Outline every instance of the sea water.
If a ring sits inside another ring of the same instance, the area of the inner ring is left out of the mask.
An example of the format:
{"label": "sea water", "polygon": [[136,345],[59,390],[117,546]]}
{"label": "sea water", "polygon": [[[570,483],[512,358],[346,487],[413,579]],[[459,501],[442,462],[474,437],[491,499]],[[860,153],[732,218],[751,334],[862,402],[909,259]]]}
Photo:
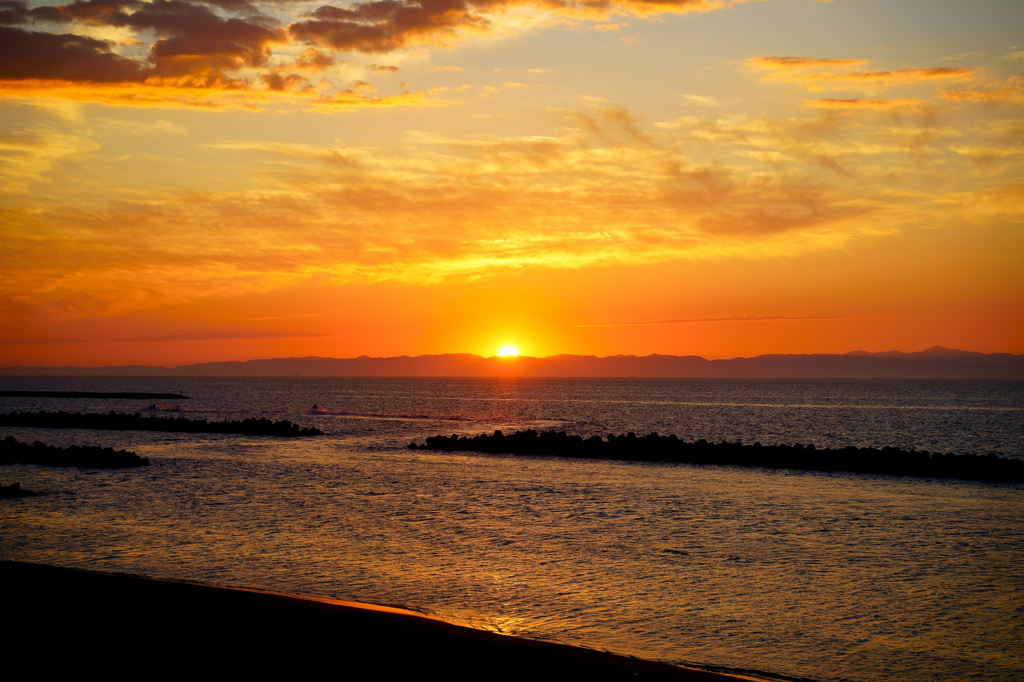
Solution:
{"label": "sea water", "polygon": [[182,392],[192,400],[164,401],[0,397],[0,412],[28,409],[137,412],[221,420],[264,416],[321,428],[327,436],[303,439],[216,435],[2,428],[0,435],[61,445],[73,443],[127,448],[151,459],[151,467],[114,471],[59,469],[22,465],[0,467],[0,481],[49,494],[0,503],[0,554],[3,558],[404,606],[457,622],[532,638],[573,643],[651,659],[817,680],[1024,680],[1024,485],[777,470],[409,451],[405,446],[428,435],[551,428],[581,435],[655,431],[688,439],[896,447],[1024,458],[1024,382],[869,381],[28,378],[3,378],[2,389]]}

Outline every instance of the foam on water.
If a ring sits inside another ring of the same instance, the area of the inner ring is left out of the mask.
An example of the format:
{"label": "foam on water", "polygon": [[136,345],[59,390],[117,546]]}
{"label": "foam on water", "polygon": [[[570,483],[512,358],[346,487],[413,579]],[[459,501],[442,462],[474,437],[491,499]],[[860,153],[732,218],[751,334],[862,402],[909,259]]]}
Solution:
{"label": "foam on water", "polygon": [[[554,425],[581,434],[654,430],[682,437],[828,445],[884,445],[1024,457],[1023,385],[994,382],[483,381],[431,380],[37,380],[28,387],[4,379],[4,388],[84,390],[185,390],[189,410],[257,416],[268,412],[301,414],[313,404],[357,414],[306,415],[296,421],[328,431],[324,438],[293,440],[223,435],[4,429],[0,436],[127,448],[154,462],[146,469],[127,471],[58,470],[27,466],[0,467],[3,482],[55,493],[0,505],[0,554],[5,558],[245,586],[411,607],[481,627],[596,647],[656,659],[762,671],[821,680],[1024,680],[1024,486],[851,475],[407,451],[403,446],[420,436]],[[139,402],[0,399],[0,409],[138,410]]]}

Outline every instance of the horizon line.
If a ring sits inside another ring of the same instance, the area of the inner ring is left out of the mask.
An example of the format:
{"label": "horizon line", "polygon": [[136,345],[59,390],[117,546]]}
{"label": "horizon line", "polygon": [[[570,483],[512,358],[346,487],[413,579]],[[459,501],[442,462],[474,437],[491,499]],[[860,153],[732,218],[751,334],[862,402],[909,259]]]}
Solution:
{"label": "horizon line", "polygon": [[679,355],[660,353],[650,353],[645,355],[627,354],[622,353],[603,356],[566,353],[544,356],[519,355],[515,356],[482,355],[468,352],[429,353],[417,355],[372,356],[364,354],[352,357],[340,357],[311,355],[301,356],[284,356],[265,358],[252,358],[245,360],[215,360],[187,363],[171,366],[139,364],[135,363],[120,365],[0,365],[0,371],[23,369],[93,369],[138,368],[161,370],[175,370],[188,367],[219,364],[240,364],[294,360],[323,360],[344,361],[367,360],[414,360],[424,358],[439,358],[449,356],[469,356],[485,361],[494,361],[509,364],[525,360],[545,361],[561,358],[579,358],[599,360],[609,360],[619,358],[659,358],[696,359],[711,363],[774,357],[811,357],[824,356],[831,357],[903,355],[908,356],[921,355],[932,351],[986,356],[1005,355],[1021,358],[1024,354],[998,352],[988,353],[951,348],[936,345],[917,351],[888,350],[884,351],[867,351],[859,349],[845,352],[793,353],[765,353],[749,356],[736,356],[724,358],[709,358],[694,354]]}

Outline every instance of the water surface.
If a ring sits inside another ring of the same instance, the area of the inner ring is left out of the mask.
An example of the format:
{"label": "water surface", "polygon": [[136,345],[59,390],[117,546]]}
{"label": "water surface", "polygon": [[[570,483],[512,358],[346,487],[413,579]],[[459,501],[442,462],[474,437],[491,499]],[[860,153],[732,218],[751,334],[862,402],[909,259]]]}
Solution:
{"label": "water surface", "polygon": [[[3,379],[4,389],[182,391],[195,399],[157,406],[155,411],[215,419],[267,416],[318,426],[331,435],[303,440],[217,435],[2,429],[23,440],[127,447],[155,462],[148,469],[126,471],[60,470],[21,465],[0,467],[0,479],[54,494],[0,504],[0,554],[6,558],[236,585],[410,607],[476,626],[667,661],[761,671],[816,680],[1024,680],[1024,486],[875,476],[408,451],[404,444],[427,435],[553,427],[582,435],[656,431],[681,437],[840,446],[882,445],[1024,457],[1024,384],[1017,382],[941,382],[669,380],[125,379]],[[2,398],[0,409],[148,410],[149,405],[134,401]]]}

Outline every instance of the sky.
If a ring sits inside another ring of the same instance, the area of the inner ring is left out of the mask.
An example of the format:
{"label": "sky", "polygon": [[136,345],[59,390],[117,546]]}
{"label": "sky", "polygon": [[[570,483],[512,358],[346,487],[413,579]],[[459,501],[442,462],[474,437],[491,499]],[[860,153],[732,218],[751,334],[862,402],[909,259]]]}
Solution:
{"label": "sky", "polygon": [[1024,352],[1024,4],[1016,0],[751,0],[379,0],[375,1],[89,0],[60,5],[0,0],[0,365],[163,365],[290,356],[384,356],[466,352],[489,356],[508,344],[527,355],[692,354],[720,358],[776,353],[920,350],[936,345],[982,352]]}

